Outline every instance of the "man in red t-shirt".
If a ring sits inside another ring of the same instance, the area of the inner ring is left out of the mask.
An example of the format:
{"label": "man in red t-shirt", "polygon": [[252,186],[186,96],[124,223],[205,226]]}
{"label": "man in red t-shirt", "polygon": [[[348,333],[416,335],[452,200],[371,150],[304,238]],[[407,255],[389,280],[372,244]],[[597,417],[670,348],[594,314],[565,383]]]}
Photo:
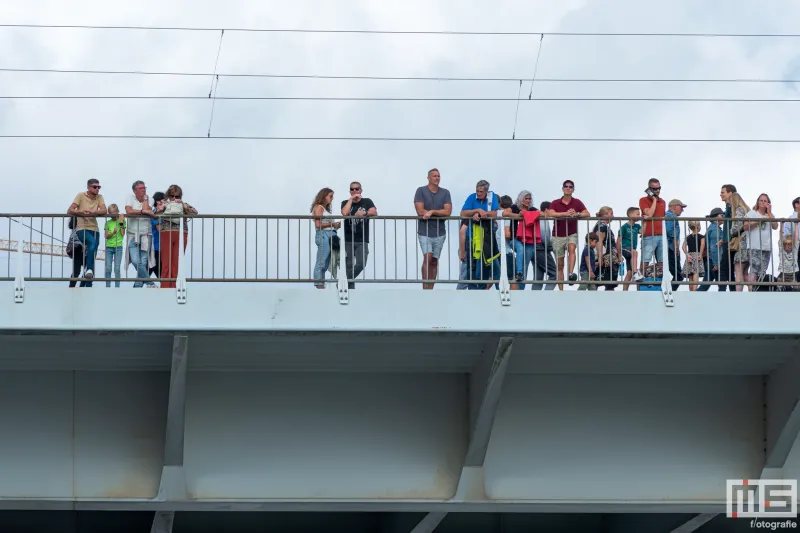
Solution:
{"label": "man in red t-shirt", "polygon": [[661,187],[659,179],[651,178],[648,183],[648,187],[645,191],[647,195],[639,200],[639,205],[644,221],[642,236],[641,273],[644,274],[645,264],[649,265],[654,257],[657,263],[663,263],[663,247],[662,243],[663,225],[663,220],[651,220],[665,217],[666,211],[666,202],[660,197]]}
{"label": "man in red t-shirt", "polygon": [[[550,216],[557,218],[553,223],[553,238],[552,242],[557,261],[557,279],[561,281],[564,277],[564,256],[568,254],[568,268],[570,285],[577,280],[577,276],[574,272],[578,239],[578,218],[589,217],[590,215],[584,204],[578,199],[573,197],[574,189],[574,182],[570,180],[565,180],[562,185],[563,196],[553,201],[550,206]],[[563,284],[559,284],[559,289],[563,291]]]}

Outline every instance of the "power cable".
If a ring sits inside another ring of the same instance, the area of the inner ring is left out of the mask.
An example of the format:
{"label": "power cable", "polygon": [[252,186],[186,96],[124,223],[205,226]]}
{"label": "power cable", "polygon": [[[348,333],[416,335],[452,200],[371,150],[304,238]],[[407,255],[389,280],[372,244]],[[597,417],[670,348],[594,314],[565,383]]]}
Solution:
{"label": "power cable", "polygon": [[[211,81],[211,87],[207,98],[212,99],[209,122],[207,134],[207,138],[211,136],[211,130],[213,121],[215,105],[217,98],[216,94],[219,83],[219,76],[216,74],[218,66],[225,29],[221,30],[216,58],[214,65],[214,70]],[[213,93],[213,100],[212,97],[212,91]]]}
{"label": "power cable", "polygon": [[[445,77],[397,76],[345,75],[322,75],[310,74],[306,75],[255,73],[219,73],[197,72],[122,70],[64,69],[0,68],[0,72],[15,73],[85,74],[90,75],[132,75],[155,76],[200,77],[213,77],[287,79],[318,79],[341,80],[398,81],[470,82],[529,82],[533,82],[533,78],[517,77]],[[537,78],[536,83],[755,83],[800,83],[800,79],[719,78],[698,79],[684,78],[571,78]]]}
{"label": "power cable", "polygon": [[[540,35],[570,37],[678,37],[697,38],[704,37],[719,38],[799,38],[800,34],[792,33],[714,33],[708,32],[690,33],[668,32],[664,33],[650,32],[553,32],[531,31],[520,32],[508,31],[457,31],[435,30],[375,30],[353,29],[312,29],[290,28],[225,28],[230,32],[267,33],[355,34],[469,36],[531,36]],[[99,25],[77,24],[68,25],[44,24],[0,24],[0,28],[55,29],[116,30],[151,31],[217,32],[222,28],[177,26],[111,25]]]}
{"label": "power cable", "polygon": [[[749,139],[745,138],[733,139],[656,138],[568,137],[531,137],[529,138],[517,138],[516,141],[540,142],[579,142],[602,143],[708,143],[795,144],[800,143],[800,139]],[[294,137],[284,136],[216,136],[209,139],[224,140],[282,141],[367,141],[390,142],[513,142],[512,138],[446,137],[330,137],[322,136]],[[208,136],[170,135],[91,135],[41,134],[37,135],[7,134],[0,134],[0,139],[71,139],[78,140],[89,139],[94,140],[103,139],[170,140],[208,140]]]}
{"label": "power cable", "polygon": [[[217,100],[244,101],[393,101],[416,102],[434,101],[471,102],[492,102],[519,101],[519,98],[499,97],[326,97],[310,96],[306,97],[298,96],[215,96]],[[523,101],[574,102],[706,102],[757,103],[800,102],[800,98],[749,98],[663,97],[535,97]],[[0,95],[0,100],[208,100],[207,96],[135,95]]]}

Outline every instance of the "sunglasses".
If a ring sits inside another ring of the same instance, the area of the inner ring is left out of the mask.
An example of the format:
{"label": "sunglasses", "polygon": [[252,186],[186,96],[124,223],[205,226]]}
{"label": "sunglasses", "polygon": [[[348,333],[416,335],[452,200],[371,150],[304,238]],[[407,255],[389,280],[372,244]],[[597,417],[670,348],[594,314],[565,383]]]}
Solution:
{"label": "sunglasses", "polygon": [[361,190],[361,187],[350,187],[350,191],[357,191]]}
{"label": "sunglasses", "polygon": [[574,185],[563,185],[563,188],[568,189],[574,189]]}
{"label": "sunglasses", "polygon": [[89,187],[92,189],[97,189],[97,190],[101,189],[101,186],[99,185],[93,185]]}

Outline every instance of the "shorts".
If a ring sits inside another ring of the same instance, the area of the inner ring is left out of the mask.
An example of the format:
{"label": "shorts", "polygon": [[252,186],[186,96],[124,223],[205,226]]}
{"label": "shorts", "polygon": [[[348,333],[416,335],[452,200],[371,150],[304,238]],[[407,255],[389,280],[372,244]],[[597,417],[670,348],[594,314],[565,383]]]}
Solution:
{"label": "shorts", "polygon": [[418,239],[423,255],[430,254],[437,260],[440,256],[446,239],[446,235],[437,236],[433,237],[418,235]]}
{"label": "shorts", "polygon": [[623,249],[621,252],[623,258],[624,258],[627,269],[630,273],[639,267],[632,265],[632,253],[631,249]]}
{"label": "shorts", "polygon": [[641,260],[643,264],[649,264],[655,254],[656,262],[663,263],[663,239],[662,235],[655,235],[653,236],[644,236],[642,239],[642,251]]}
{"label": "shorts", "polygon": [[577,234],[573,234],[565,237],[552,236],[552,242],[553,248],[556,258],[562,258],[566,255],[568,248],[568,244],[573,244],[577,247],[578,242],[578,238]]}

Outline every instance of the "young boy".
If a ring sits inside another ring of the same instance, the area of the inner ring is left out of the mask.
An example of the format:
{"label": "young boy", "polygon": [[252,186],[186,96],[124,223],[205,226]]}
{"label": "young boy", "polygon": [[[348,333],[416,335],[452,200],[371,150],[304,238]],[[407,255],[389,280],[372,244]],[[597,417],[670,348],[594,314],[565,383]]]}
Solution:
{"label": "young boy", "polygon": [[[586,237],[586,245],[583,250],[580,263],[580,277],[581,281],[597,280],[598,272],[598,266],[596,260],[596,250],[599,240],[597,233],[591,231]],[[577,290],[597,290],[597,285],[592,284],[582,283]]]}
{"label": "young boy", "polygon": [[[642,227],[637,221],[641,219],[641,212],[639,208],[635,207],[629,207],[627,211],[628,222],[622,225],[617,240],[617,249],[621,251],[626,263],[626,271],[624,281],[629,282],[632,280],[635,272],[637,280],[641,277],[638,273],[638,253],[637,249],[639,236],[641,235]],[[628,291],[629,285],[625,284],[622,290]]]}
{"label": "young boy", "polygon": [[123,249],[124,237],[126,228],[124,216],[119,214],[119,210],[117,204],[111,204],[108,208],[108,212],[110,219],[105,224],[105,237],[106,241],[105,266],[106,287],[112,286],[110,281],[113,263],[116,280],[115,285],[116,289],[120,287],[121,270],[121,265],[123,257]]}

